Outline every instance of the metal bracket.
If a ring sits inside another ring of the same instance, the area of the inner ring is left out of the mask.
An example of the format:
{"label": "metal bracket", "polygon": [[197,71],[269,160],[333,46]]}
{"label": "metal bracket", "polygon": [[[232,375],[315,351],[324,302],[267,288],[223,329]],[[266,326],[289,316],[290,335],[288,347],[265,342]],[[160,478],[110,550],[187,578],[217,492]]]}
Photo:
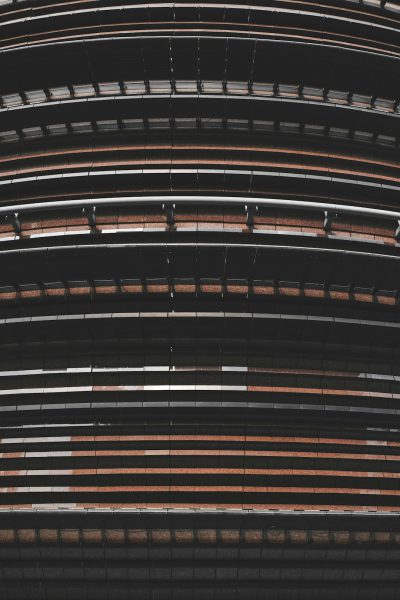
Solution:
{"label": "metal bracket", "polygon": [[333,221],[338,217],[337,213],[333,213],[328,211],[324,211],[324,220],[323,227],[326,233],[330,233]]}
{"label": "metal bracket", "polygon": [[259,212],[258,211],[258,206],[254,205],[247,205],[245,206],[246,214],[246,224],[249,229],[252,229],[254,226],[254,219],[255,213]]}
{"label": "metal bracket", "polygon": [[162,207],[163,210],[166,214],[166,219],[168,226],[173,227],[175,223],[175,204],[163,204]]}
{"label": "metal bracket", "polygon": [[394,236],[397,242],[399,242],[400,240],[400,220],[398,220],[397,223],[397,228],[396,228]]}
{"label": "metal bracket", "polygon": [[5,221],[12,224],[14,231],[16,235],[20,235],[21,231],[21,223],[19,217],[19,213],[15,213],[7,214],[5,217]]}
{"label": "metal bracket", "polygon": [[93,206],[91,207],[84,207],[82,210],[82,215],[86,216],[88,220],[88,223],[92,230],[96,228],[96,208],[97,207]]}

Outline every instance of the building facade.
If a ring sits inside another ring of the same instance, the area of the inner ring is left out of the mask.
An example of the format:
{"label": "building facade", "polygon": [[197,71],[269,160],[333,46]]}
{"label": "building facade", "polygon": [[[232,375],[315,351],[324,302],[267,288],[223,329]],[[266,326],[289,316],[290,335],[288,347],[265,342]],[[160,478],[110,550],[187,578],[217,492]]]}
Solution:
{"label": "building facade", "polygon": [[236,1],[119,3],[114,0],[2,0],[0,12],[0,593],[7,600],[240,600],[397,599],[400,580],[400,359],[399,276],[400,4],[383,0],[264,0],[249,6]]}

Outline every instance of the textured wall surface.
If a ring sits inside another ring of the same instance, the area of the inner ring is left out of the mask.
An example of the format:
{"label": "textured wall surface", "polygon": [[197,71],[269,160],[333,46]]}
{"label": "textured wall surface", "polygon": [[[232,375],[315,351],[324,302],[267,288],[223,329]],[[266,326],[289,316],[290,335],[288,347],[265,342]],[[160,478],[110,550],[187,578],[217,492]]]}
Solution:
{"label": "textured wall surface", "polygon": [[352,1],[260,0],[252,6],[236,2],[117,2],[113,0],[1,0],[0,15],[0,593],[7,600],[240,600],[397,599],[400,580],[400,337],[399,299],[400,187],[400,4],[384,0]]}

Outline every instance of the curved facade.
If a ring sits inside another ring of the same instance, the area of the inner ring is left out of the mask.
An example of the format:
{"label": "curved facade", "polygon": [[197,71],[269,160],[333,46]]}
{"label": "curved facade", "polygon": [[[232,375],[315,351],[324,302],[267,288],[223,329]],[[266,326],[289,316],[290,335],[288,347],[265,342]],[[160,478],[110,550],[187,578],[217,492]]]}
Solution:
{"label": "curved facade", "polygon": [[232,599],[398,598],[400,550],[400,420],[399,275],[400,5],[393,2],[265,1],[250,6],[237,3],[160,3],[18,0],[0,5],[0,529],[0,589],[7,599],[128,599]]}

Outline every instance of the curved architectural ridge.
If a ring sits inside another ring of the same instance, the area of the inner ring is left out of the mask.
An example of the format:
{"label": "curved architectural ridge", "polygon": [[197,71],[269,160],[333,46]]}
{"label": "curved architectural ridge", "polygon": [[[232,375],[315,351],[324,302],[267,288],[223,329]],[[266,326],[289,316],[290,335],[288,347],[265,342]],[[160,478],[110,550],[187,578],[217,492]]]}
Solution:
{"label": "curved architectural ridge", "polygon": [[0,3],[0,447],[0,596],[6,600],[199,600],[398,600],[400,535],[400,371],[399,318],[400,168],[400,3],[382,0],[268,0],[250,5],[235,2],[158,2],[6,0]]}

